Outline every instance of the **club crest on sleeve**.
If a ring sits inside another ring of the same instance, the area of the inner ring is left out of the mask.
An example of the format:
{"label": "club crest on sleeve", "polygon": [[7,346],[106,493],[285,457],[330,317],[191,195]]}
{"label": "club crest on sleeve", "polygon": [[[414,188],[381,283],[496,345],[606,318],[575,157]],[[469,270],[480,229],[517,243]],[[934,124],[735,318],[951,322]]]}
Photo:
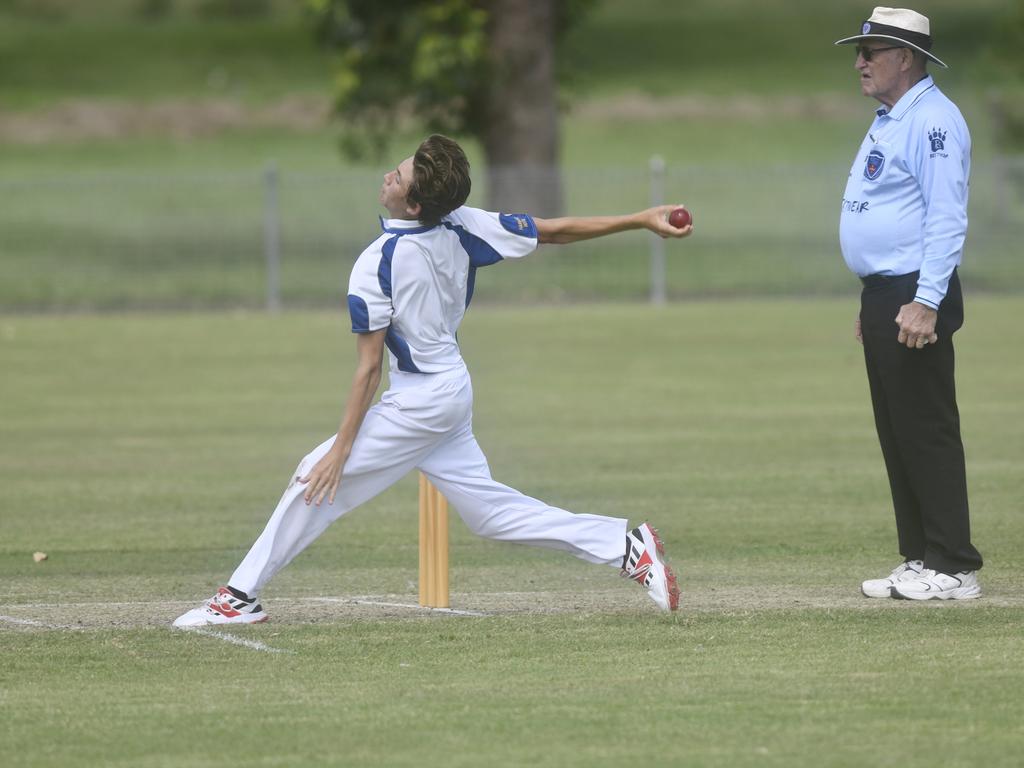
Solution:
{"label": "club crest on sleeve", "polygon": [[[944,150],[944,144],[947,134],[942,128],[933,127],[927,134],[931,149],[931,158],[939,154]],[[941,154],[945,157],[947,155]]]}
{"label": "club crest on sleeve", "polygon": [[881,150],[877,149],[873,149],[867,156],[865,163],[864,174],[865,178],[869,180],[876,180],[880,175],[884,166],[885,158]]}
{"label": "club crest on sleeve", "polygon": [[537,237],[537,232],[535,224],[533,220],[530,216],[523,214],[499,214],[499,220],[503,227],[509,232],[526,237]]}

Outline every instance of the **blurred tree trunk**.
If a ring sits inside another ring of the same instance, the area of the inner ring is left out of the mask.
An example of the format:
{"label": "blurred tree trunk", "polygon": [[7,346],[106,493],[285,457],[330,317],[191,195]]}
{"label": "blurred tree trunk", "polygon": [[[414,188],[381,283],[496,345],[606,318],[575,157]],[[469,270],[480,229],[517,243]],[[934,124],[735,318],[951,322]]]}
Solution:
{"label": "blurred tree trunk", "polygon": [[559,163],[560,145],[555,62],[556,42],[556,0],[487,0],[489,55],[493,80],[482,96],[484,115],[481,138],[488,166],[488,207],[494,210],[532,213],[545,217],[562,215],[563,195]]}
{"label": "blurred tree trunk", "polygon": [[342,136],[342,148],[352,156],[384,153],[395,133],[395,127],[414,115],[430,131],[475,137],[482,142],[487,168],[488,207],[509,212],[529,212],[544,216],[560,215],[563,207],[563,189],[559,170],[560,148],[558,99],[559,43],[570,28],[579,23],[595,0],[306,0],[320,41],[341,53],[335,80],[335,110],[349,128]]}

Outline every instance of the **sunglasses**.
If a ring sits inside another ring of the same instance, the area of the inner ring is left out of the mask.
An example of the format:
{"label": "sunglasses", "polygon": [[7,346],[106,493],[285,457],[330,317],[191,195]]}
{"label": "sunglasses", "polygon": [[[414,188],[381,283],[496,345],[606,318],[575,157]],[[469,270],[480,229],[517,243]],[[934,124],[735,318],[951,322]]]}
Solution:
{"label": "sunglasses", "polygon": [[866,62],[870,62],[876,53],[886,51],[904,48],[906,46],[890,46],[886,47],[870,48],[863,46],[857,46],[855,50],[858,56],[860,56]]}

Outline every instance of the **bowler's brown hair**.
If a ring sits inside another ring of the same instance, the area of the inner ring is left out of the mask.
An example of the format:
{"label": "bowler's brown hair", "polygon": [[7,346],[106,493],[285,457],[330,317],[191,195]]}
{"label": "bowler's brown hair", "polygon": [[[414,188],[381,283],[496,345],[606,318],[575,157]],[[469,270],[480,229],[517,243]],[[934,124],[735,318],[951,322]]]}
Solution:
{"label": "bowler's brown hair", "polygon": [[457,142],[441,134],[433,134],[421,143],[413,158],[413,177],[407,196],[408,202],[419,204],[421,208],[419,216],[420,221],[431,226],[438,224],[444,216],[464,204],[471,190],[470,166],[465,154]]}

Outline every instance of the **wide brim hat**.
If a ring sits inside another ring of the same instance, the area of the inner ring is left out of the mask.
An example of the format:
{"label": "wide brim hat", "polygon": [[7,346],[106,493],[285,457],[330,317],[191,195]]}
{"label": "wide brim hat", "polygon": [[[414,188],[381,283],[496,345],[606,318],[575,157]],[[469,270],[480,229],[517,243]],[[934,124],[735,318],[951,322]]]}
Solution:
{"label": "wide brim hat", "polygon": [[930,24],[928,18],[912,10],[899,8],[875,7],[869,19],[862,23],[861,34],[837,40],[834,45],[854,43],[866,39],[879,39],[895,41],[918,51],[942,67],[949,67],[931,52],[932,40],[930,33]]}

